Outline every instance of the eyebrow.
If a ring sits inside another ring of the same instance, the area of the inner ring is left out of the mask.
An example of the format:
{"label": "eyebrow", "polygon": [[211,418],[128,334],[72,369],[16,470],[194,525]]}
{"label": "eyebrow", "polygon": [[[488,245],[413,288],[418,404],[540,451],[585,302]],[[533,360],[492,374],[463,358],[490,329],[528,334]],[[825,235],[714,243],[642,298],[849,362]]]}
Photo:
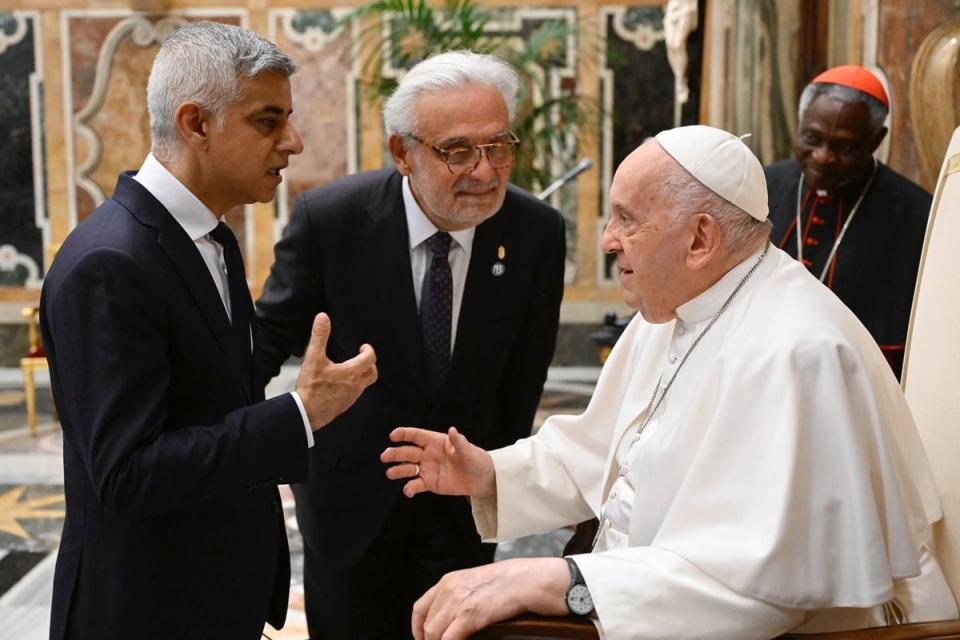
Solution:
{"label": "eyebrow", "polygon": [[292,107],[288,112],[281,107],[276,105],[267,105],[253,111],[252,114],[254,116],[266,113],[278,115],[290,114],[294,113]]}
{"label": "eyebrow", "polygon": [[[473,145],[474,143],[464,136],[458,136],[460,137],[455,137],[443,139],[436,144],[436,146],[443,148],[458,146],[468,147]],[[495,143],[509,137],[510,132],[507,130],[497,133],[490,137],[488,143],[479,143],[482,144]]]}

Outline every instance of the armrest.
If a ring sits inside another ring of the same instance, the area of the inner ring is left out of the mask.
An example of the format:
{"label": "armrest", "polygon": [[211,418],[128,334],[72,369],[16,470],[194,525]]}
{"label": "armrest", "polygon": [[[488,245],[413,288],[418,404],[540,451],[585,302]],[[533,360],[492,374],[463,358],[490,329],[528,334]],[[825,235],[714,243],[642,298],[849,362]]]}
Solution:
{"label": "armrest", "polygon": [[[473,640],[530,640],[534,639],[551,640],[597,640],[599,636],[593,624],[587,620],[571,617],[546,617],[533,614],[525,614],[515,618],[494,624],[472,636]],[[775,640],[960,640],[960,620],[917,623],[880,627],[850,631],[815,634],[787,634]]]}
{"label": "armrest", "polygon": [[573,617],[547,617],[534,614],[524,614],[511,619],[494,624],[470,637],[474,640],[525,640],[534,639],[575,640],[598,640],[599,636],[594,626],[589,620]]}

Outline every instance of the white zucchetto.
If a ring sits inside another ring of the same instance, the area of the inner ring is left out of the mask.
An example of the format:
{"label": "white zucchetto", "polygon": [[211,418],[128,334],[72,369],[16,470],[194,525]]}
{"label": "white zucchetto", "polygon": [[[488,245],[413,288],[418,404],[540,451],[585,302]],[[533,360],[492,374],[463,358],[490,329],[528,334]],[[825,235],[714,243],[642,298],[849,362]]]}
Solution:
{"label": "white zucchetto", "polygon": [[705,125],[693,125],[662,131],[654,137],[662,148],[701,183],[712,191],[758,220],[763,221],[768,218],[768,201],[765,177],[762,166],[757,158],[741,139],[726,131]]}

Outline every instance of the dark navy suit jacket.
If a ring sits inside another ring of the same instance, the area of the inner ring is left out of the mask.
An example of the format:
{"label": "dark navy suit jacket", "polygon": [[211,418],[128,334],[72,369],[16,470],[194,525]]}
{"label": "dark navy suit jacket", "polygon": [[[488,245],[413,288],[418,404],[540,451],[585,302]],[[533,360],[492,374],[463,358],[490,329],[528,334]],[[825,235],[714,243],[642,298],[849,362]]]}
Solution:
{"label": "dark navy suit jacket", "polygon": [[[46,277],[41,298],[41,327],[50,365],[52,387],[63,430],[66,514],[55,575],[50,638],[231,638],[259,638],[265,620],[281,627],[285,618],[289,578],[289,555],[276,483],[305,480],[309,460],[301,414],[289,395],[263,402],[262,373],[241,365],[219,294],[194,243],[164,207],[130,175],[121,175],[114,194],[68,236]],[[259,349],[258,331],[253,323],[254,351]]]}
{"label": "dark navy suit jacket", "polygon": [[[308,549],[306,572],[315,575],[352,568],[371,542],[401,493],[402,482],[387,480],[379,455],[389,444],[388,433],[397,426],[415,426],[443,430],[453,424],[476,445],[492,450],[529,435],[555,345],[563,286],[565,239],[563,220],[556,210],[511,185],[500,210],[476,228],[448,378],[438,395],[429,391],[420,321],[415,299],[401,177],[396,170],[386,169],[350,176],[304,194],[296,203],[291,220],[275,250],[277,257],[256,308],[263,333],[263,354],[267,375],[274,375],[289,354],[303,354],[314,315],[323,310],[331,316],[332,332],[327,352],[335,362],[354,356],[362,343],[371,343],[377,354],[378,379],[352,407],[317,434],[317,445],[310,452],[310,482],[296,487],[298,520]],[[477,562],[485,560],[466,499],[442,498],[456,514],[457,527],[476,542]]]}

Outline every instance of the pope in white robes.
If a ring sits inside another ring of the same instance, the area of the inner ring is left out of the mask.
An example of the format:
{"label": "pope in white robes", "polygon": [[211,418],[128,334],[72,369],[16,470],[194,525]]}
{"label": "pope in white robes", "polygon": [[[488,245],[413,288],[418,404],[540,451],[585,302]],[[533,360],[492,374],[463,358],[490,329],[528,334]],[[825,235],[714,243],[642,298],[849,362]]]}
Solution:
{"label": "pope in white robes", "polygon": [[[588,408],[581,416],[552,416],[534,436],[487,454],[452,429],[447,435],[402,427],[392,437],[402,445],[384,452],[390,478],[409,478],[404,490],[409,497],[423,490],[471,496],[478,530],[488,542],[510,539],[598,517],[601,525],[593,552],[570,557],[588,591],[588,612],[604,638],[771,638],[785,632],[817,632],[957,617],[956,602],[930,550],[930,525],[940,518],[939,502],[920,441],[898,383],[869,333],[838,299],[789,256],[770,245],[764,177],[759,162],[738,138],[714,128],[699,126],[665,131],[636,150],[618,169],[611,192],[611,221],[604,233],[604,250],[616,256],[627,303],[639,310],[607,360]],[[573,568],[561,559],[517,559],[449,575],[417,602],[412,619],[416,638],[460,638],[481,627],[526,610],[552,615],[582,613],[583,602],[571,600]]]}

